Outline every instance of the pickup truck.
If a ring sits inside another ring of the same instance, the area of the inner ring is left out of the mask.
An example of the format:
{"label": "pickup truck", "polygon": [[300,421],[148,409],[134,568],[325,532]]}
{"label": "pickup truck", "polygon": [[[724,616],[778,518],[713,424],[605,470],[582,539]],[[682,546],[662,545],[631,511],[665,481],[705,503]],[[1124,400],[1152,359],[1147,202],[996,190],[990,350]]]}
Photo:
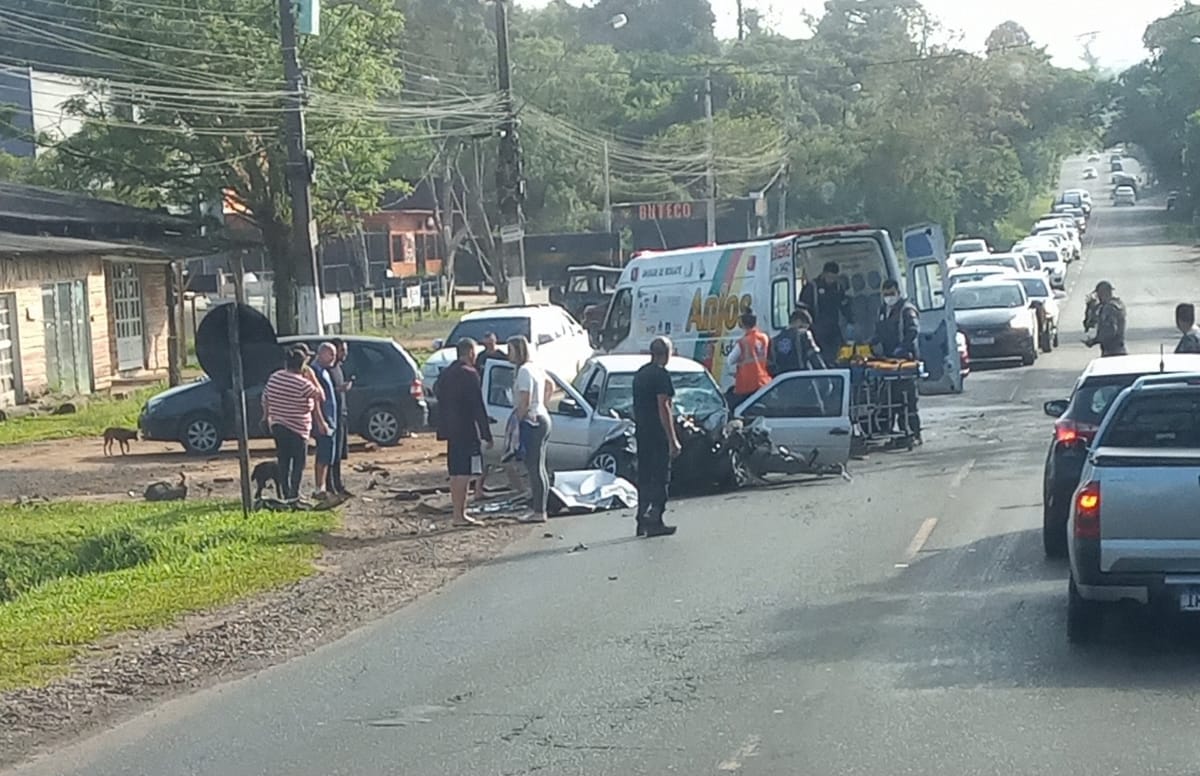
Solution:
{"label": "pickup truck", "polygon": [[1123,602],[1156,605],[1169,612],[1200,613],[1200,373],[1144,376],[1119,394],[1099,427],[1073,497],[1068,525],[1070,570],[1067,625],[1068,639],[1075,644],[1091,640],[1100,632],[1105,606]]}

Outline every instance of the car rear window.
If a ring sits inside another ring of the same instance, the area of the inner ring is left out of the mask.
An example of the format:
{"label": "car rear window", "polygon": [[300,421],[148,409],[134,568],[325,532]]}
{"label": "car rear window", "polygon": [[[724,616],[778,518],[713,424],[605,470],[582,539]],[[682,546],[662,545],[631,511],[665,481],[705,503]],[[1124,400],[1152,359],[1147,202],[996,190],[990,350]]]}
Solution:
{"label": "car rear window", "polygon": [[447,346],[453,346],[460,340],[464,338],[470,338],[480,343],[486,334],[494,333],[501,344],[513,336],[523,336],[530,339],[531,330],[529,317],[493,317],[468,320],[462,320],[454,327],[446,341]]}
{"label": "car rear window", "polygon": [[1139,375],[1121,375],[1087,380],[1075,393],[1066,417],[1076,421],[1097,426],[1121,391],[1133,384]]}
{"label": "car rear window", "polygon": [[1140,393],[1131,397],[1119,409],[1106,432],[1101,444],[1114,447],[1141,448],[1200,448],[1200,392],[1190,390],[1162,393]]}

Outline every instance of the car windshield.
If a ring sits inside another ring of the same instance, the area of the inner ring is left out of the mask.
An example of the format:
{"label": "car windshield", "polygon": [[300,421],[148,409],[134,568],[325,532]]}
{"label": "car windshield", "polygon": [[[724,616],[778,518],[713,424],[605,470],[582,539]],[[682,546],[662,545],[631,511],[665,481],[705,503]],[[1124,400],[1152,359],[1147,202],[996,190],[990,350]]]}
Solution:
{"label": "car windshield", "polygon": [[[675,390],[674,406],[678,414],[702,417],[726,409],[727,405],[718,387],[707,371],[670,374]],[[632,383],[635,373],[614,373],[609,375],[597,410],[598,414],[631,418],[633,413]]]}
{"label": "car windshield", "polygon": [[1155,394],[1151,393],[1134,395],[1120,408],[1099,444],[1106,446],[1134,448],[1200,448],[1200,392],[1192,390]]}
{"label": "car windshield", "polygon": [[1023,258],[1028,268],[1032,270],[1042,270],[1042,262],[1040,256],[1034,253],[1023,254]]}
{"label": "car windshield", "polygon": [[1022,278],[1020,281],[1024,288],[1028,297],[1035,298],[1042,298],[1051,296],[1044,281],[1036,278]]}
{"label": "car windshield", "polygon": [[514,336],[530,337],[530,319],[526,317],[490,317],[466,320],[462,320],[454,327],[446,341],[446,346],[452,346],[464,338],[470,338],[480,343],[486,334],[493,333],[501,343]]}
{"label": "car windshield", "polygon": [[966,253],[983,252],[987,250],[986,242],[982,240],[971,240],[967,241],[959,241],[954,243],[950,250],[950,254]]}
{"label": "car windshield", "polygon": [[1020,287],[1013,284],[981,286],[971,284],[957,286],[952,290],[954,309],[963,310],[997,308],[1014,308],[1022,306],[1023,302]]}
{"label": "car windshield", "polygon": [[1040,250],[1039,253],[1041,260],[1045,263],[1053,263],[1058,262],[1062,259],[1056,250]]}
{"label": "car windshield", "polygon": [[1011,257],[1001,257],[989,255],[969,258],[963,262],[963,266],[1001,266],[1016,269],[1018,266],[1016,260]]}

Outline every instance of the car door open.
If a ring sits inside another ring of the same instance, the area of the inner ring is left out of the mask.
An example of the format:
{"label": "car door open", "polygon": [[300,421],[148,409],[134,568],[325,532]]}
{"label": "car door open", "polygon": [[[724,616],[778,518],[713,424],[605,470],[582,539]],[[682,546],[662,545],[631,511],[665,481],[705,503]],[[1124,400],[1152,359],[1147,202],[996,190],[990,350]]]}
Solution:
{"label": "car door open", "polygon": [[956,340],[957,327],[952,303],[946,283],[944,236],[940,227],[934,224],[923,224],[907,228],[904,234],[904,245],[907,262],[907,296],[920,314],[919,353],[926,375],[918,385],[923,394],[961,393],[963,389],[961,366]]}
{"label": "car door open", "polygon": [[850,375],[847,370],[818,370],[787,373],[779,376],[740,405],[733,415],[748,422],[761,418],[768,428],[773,444],[785,447],[794,455],[821,467],[844,465],[849,461],[852,432],[849,415]]}

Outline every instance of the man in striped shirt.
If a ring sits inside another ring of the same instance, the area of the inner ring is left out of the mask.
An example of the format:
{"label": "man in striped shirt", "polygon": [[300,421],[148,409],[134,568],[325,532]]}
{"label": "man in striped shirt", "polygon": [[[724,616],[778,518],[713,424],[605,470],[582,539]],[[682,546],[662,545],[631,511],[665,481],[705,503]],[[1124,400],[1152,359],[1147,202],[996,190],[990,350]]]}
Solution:
{"label": "man in striped shirt", "polygon": [[328,436],[329,430],[324,418],[318,410],[324,393],[303,374],[307,359],[302,351],[292,349],[286,354],[285,368],[272,374],[267,382],[262,395],[263,415],[275,441],[278,464],[285,491],[285,500],[298,500],[305,466],[308,440],[315,423],[322,436]]}

